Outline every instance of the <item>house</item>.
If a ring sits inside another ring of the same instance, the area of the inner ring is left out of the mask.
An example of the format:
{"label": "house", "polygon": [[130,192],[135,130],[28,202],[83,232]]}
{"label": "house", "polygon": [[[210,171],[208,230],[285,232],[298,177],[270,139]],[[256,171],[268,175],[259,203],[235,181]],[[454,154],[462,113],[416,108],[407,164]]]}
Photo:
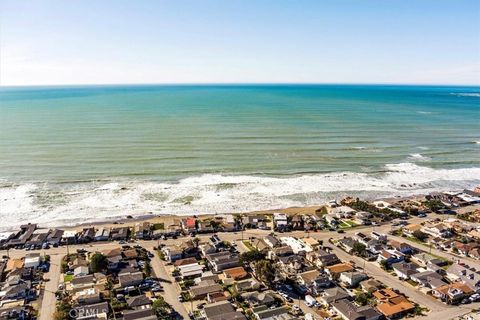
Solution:
{"label": "house", "polygon": [[378,303],[377,306],[377,310],[384,315],[387,319],[391,319],[400,317],[410,312],[416,307],[410,302],[402,295],[397,294],[397,293],[390,289],[383,289],[373,292],[373,296],[377,299]]}
{"label": "house", "polygon": [[62,236],[62,238],[61,242],[65,244],[73,244],[77,243],[77,236],[78,232],[75,230],[65,230]]}
{"label": "house", "polygon": [[374,279],[368,279],[360,282],[360,286],[363,291],[371,293],[371,292],[376,291],[382,288],[383,288],[383,284],[379,281]]}
{"label": "house", "polygon": [[188,257],[190,258],[181,259],[177,260],[172,264],[176,267],[184,266],[189,265],[197,265],[198,263],[197,259],[193,257]]}
{"label": "house", "polygon": [[471,295],[475,292],[471,287],[464,283],[460,282],[453,282],[455,283],[445,285],[432,290],[432,295],[437,298],[448,304],[457,304],[467,297]]}
{"label": "house", "polygon": [[306,259],[312,263],[314,263],[318,268],[329,266],[340,263],[342,262],[340,260],[335,253],[329,253],[323,250],[318,250],[316,251],[308,252],[306,255]]}
{"label": "house", "polygon": [[123,320],[155,320],[158,318],[157,317],[155,313],[152,309],[138,309],[136,310],[124,310],[123,313]]}
{"label": "house", "polygon": [[309,252],[313,251],[312,247],[307,245],[306,243],[301,240],[294,237],[281,237],[280,240],[283,244],[288,246],[293,249],[292,250],[294,254],[297,254],[301,252]]}
{"label": "house", "polygon": [[213,253],[205,255],[207,262],[215,272],[220,272],[226,269],[240,266],[240,262],[238,256],[234,255],[228,251],[224,251],[224,252]]}
{"label": "house", "polygon": [[246,320],[246,317],[240,312],[236,311],[232,304],[228,301],[221,301],[206,305],[201,312],[201,315],[207,320]]}
{"label": "house", "polygon": [[377,262],[382,263],[382,261],[385,261],[386,265],[389,266],[394,263],[396,263],[404,260],[404,255],[398,251],[394,250],[382,250],[378,256],[377,261]]}
{"label": "house", "polygon": [[297,279],[297,283],[307,288],[310,292],[314,294],[318,294],[326,288],[330,287],[332,284],[331,280],[326,275],[321,273],[317,270],[311,270],[298,274]]}
{"label": "house", "polygon": [[[109,312],[108,302],[99,302],[101,303],[90,304],[77,306],[73,308],[74,312],[71,313],[76,315],[76,319],[80,320],[95,319],[104,319],[106,320]],[[95,315],[96,318],[92,318],[92,315]]]}
{"label": "house", "polygon": [[122,259],[121,249],[119,248],[115,248],[117,249],[107,250],[102,253],[107,257],[108,264],[107,267],[110,270],[117,270]]}
{"label": "house", "polygon": [[108,240],[110,236],[110,232],[109,229],[105,228],[100,228],[95,234],[95,241],[106,241]]}
{"label": "house", "polygon": [[196,231],[196,219],[192,217],[188,217],[190,218],[182,219],[181,222],[181,226],[185,233],[191,233]]}
{"label": "house", "polygon": [[263,241],[271,248],[273,248],[278,247],[282,245],[281,241],[275,237],[271,235],[267,235],[267,236],[263,238]]}
{"label": "house", "polygon": [[151,231],[152,225],[148,222],[140,222],[142,223],[137,223],[134,228],[135,236],[138,239],[150,239],[151,237]]}
{"label": "house", "polygon": [[320,302],[325,305],[327,306],[336,301],[343,300],[341,299],[346,299],[351,300],[352,298],[348,293],[348,292],[343,289],[339,287],[333,287],[335,288],[326,289],[323,293],[320,298]]}
{"label": "house", "polygon": [[264,305],[259,305],[261,306],[254,307],[252,310],[253,314],[257,320],[289,320],[294,318],[289,314],[289,309],[285,306],[278,307],[273,309],[268,307]]}
{"label": "house", "polygon": [[288,226],[288,222],[287,215],[283,213],[280,213],[276,212],[274,213],[273,214],[273,219],[274,225],[276,229],[286,229]]}
{"label": "house", "polygon": [[365,273],[359,272],[344,272],[340,274],[339,281],[348,287],[355,287],[362,281],[368,278],[368,277]]}
{"label": "house", "polygon": [[82,290],[86,288],[90,288],[94,286],[95,284],[95,279],[93,275],[87,275],[85,276],[81,276],[73,278],[70,282],[73,290],[76,291]]}
{"label": "house", "polygon": [[261,287],[261,283],[256,280],[253,278],[249,279],[248,279],[236,282],[234,285],[234,287],[237,291],[238,292],[255,291],[259,289]]}
{"label": "house", "polygon": [[420,230],[434,237],[447,238],[451,237],[454,235],[453,234],[450,227],[443,223],[439,223],[433,224],[426,223]]}
{"label": "house", "polygon": [[395,240],[390,240],[389,245],[394,249],[400,252],[405,255],[412,255],[415,251],[415,249],[410,245],[406,243],[397,241]]}
{"label": "house", "polygon": [[420,267],[412,263],[408,263],[403,261],[400,262],[394,263],[391,266],[394,271],[399,278],[405,280],[410,279],[411,276],[419,272],[416,270]]}
{"label": "house", "polygon": [[230,278],[236,280],[240,280],[245,278],[248,277],[248,273],[246,271],[243,267],[239,266],[239,267],[232,268],[223,270],[223,274],[226,278]]}
{"label": "house", "polygon": [[26,245],[29,246],[33,246],[40,247],[46,242],[49,232],[49,230],[45,229],[35,229],[37,230],[33,231],[31,238],[26,242]]}
{"label": "house", "polygon": [[127,227],[118,227],[120,228],[115,228],[111,229],[110,236],[112,240],[117,241],[126,240],[128,237],[129,232],[129,228]]}
{"label": "house", "polygon": [[429,264],[435,264],[441,266],[447,265],[447,261],[438,259],[438,258],[425,252],[421,252],[421,253],[416,254],[411,257],[411,260],[421,266],[425,267]]}
{"label": "house", "polygon": [[249,216],[245,216],[242,218],[242,222],[246,229],[247,228],[257,228],[261,222],[262,223],[266,221],[266,220],[264,216],[256,215],[247,215]]}
{"label": "house", "polygon": [[293,255],[293,251],[291,247],[287,246],[283,246],[279,247],[276,247],[269,251],[268,254],[268,258],[272,260],[279,259],[277,258],[289,256]]}
{"label": "house", "polygon": [[338,243],[338,244],[344,248],[346,252],[351,253],[353,252],[355,245],[359,243],[360,242],[350,237],[346,237],[344,238],[339,240]]}
{"label": "house", "polygon": [[101,294],[97,288],[88,288],[75,292],[73,299],[75,301],[79,304],[92,304],[101,302],[102,298]]}
{"label": "house", "polygon": [[347,206],[339,206],[332,208],[329,210],[329,214],[334,216],[339,219],[345,218],[349,218],[353,216],[356,212],[355,210]]}
{"label": "house", "polygon": [[413,236],[414,232],[419,231],[422,229],[422,226],[418,224],[410,224],[404,227],[403,228],[403,233],[408,236]]}
{"label": "house", "polygon": [[359,307],[354,304],[348,300],[342,299],[343,300],[336,301],[331,304],[332,308],[345,320],[377,320],[381,319],[382,315],[371,307],[369,306],[365,306]]}
{"label": "house", "polygon": [[59,245],[61,241],[64,231],[64,230],[57,229],[53,229],[51,230],[50,230],[46,240],[46,242],[50,244],[51,245]]}
{"label": "house", "polygon": [[411,275],[411,280],[412,280],[420,285],[420,286],[429,288],[434,289],[440,287],[441,287],[447,284],[444,280],[443,282],[443,276],[436,272],[426,270],[428,271],[419,272],[415,274]]}
{"label": "house", "polygon": [[37,226],[36,224],[27,224],[25,225],[21,225],[20,228],[21,229],[19,233],[16,237],[10,239],[7,244],[8,247],[23,247],[30,238],[35,230],[36,230]]}
{"label": "house", "polygon": [[223,291],[222,287],[218,284],[211,280],[207,280],[198,285],[191,287],[190,287],[189,291],[190,295],[194,300],[198,300],[206,298],[208,294],[223,292]]}
{"label": "house", "polygon": [[212,221],[207,220],[197,221],[197,232],[200,233],[210,233],[215,231],[215,230],[211,222]]}
{"label": "house", "polygon": [[87,243],[95,240],[95,234],[96,236],[95,228],[91,227],[89,228],[84,228],[79,234],[77,242],[80,243]]}
{"label": "house", "polygon": [[152,301],[144,295],[140,295],[138,296],[133,296],[128,298],[126,302],[129,308],[137,310],[140,309],[150,309],[152,306]]}
{"label": "house", "polygon": [[75,277],[80,276],[85,276],[89,274],[89,270],[88,266],[84,266],[80,265],[76,267],[75,267],[73,272]]}
{"label": "house", "polygon": [[385,242],[387,241],[387,235],[380,233],[376,231],[372,231],[371,234],[372,238],[378,241]]}
{"label": "house", "polygon": [[161,250],[164,255],[166,261],[170,263],[172,263],[176,261],[177,260],[182,259],[183,255],[183,251],[177,248],[173,247],[163,247]]}
{"label": "house", "polygon": [[225,232],[232,232],[237,230],[237,226],[235,221],[235,217],[231,214],[227,214],[225,215],[220,215],[215,217],[215,219],[221,219],[221,225],[220,229],[224,231]]}
{"label": "house", "polygon": [[309,269],[308,265],[303,257],[304,256],[296,255],[290,255],[292,256],[287,256],[277,257],[278,261],[282,273],[288,276],[290,275],[294,276],[299,273],[303,272]]}
{"label": "house", "polygon": [[180,272],[180,275],[183,279],[188,278],[193,278],[201,276],[203,272],[204,266],[199,264],[192,264],[188,265],[180,266],[178,268]]}
{"label": "house", "polygon": [[467,265],[463,265],[455,263],[448,267],[446,271],[446,275],[448,279],[454,282],[456,281],[460,281],[466,284],[476,292],[480,291],[480,275],[476,269]]}
{"label": "house", "polygon": [[291,217],[290,224],[292,230],[304,230],[304,222],[301,215],[295,215]]}
{"label": "house", "polygon": [[352,265],[347,263],[339,263],[325,268],[326,273],[333,279],[338,279],[342,273],[346,272],[350,272],[354,271],[354,269]]}
{"label": "house", "polygon": [[143,282],[143,273],[140,271],[136,271],[134,272],[130,272],[119,274],[118,278],[120,286],[126,288],[124,287],[133,286],[137,286]]}
{"label": "house", "polygon": [[241,296],[249,305],[253,307],[261,305],[265,305],[269,307],[276,303],[275,297],[276,297],[274,293],[270,291],[261,292],[257,292],[253,291],[255,292],[248,292],[241,294]]}
{"label": "house", "polygon": [[24,267],[27,268],[35,268],[39,267],[42,261],[42,259],[39,253],[30,253],[25,255],[24,263]]}

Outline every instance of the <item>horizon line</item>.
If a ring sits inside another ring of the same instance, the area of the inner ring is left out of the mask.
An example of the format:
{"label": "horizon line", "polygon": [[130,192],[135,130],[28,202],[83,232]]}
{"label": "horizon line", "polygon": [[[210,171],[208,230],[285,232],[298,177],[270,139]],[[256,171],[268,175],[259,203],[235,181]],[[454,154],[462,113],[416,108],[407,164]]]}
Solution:
{"label": "horizon line", "polygon": [[252,86],[259,85],[271,86],[294,85],[316,85],[359,86],[381,86],[379,85],[388,86],[426,86],[449,87],[480,87],[480,83],[476,84],[459,84],[451,83],[453,84],[437,83],[409,83],[381,82],[377,83],[373,82],[349,82],[345,83],[325,82],[180,82],[176,83],[160,82],[157,83],[153,82],[139,83],[75,83],[61,84],[57,83],[45,84],[20,84],[4,85],[0,84],[0,88],[16,88],[39,87],[85,87],[102,86],[106,87],[111,86]]}

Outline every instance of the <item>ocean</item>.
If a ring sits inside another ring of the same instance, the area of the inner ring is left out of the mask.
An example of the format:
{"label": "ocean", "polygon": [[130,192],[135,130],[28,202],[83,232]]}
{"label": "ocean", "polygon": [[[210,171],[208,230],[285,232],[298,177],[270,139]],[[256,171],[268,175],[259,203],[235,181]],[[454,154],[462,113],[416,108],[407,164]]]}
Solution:
{"label": "ocean", "polygon": [[480,87],[359,85],[128,85],[122,86],[0,87],[0,231],[28,222],[49,226],[66,225],[123,218],[128,215],[226,213],[320,204],[324,201],[349,195],[371,198],[427,193],[432,191],[471,188],[480,184]]}

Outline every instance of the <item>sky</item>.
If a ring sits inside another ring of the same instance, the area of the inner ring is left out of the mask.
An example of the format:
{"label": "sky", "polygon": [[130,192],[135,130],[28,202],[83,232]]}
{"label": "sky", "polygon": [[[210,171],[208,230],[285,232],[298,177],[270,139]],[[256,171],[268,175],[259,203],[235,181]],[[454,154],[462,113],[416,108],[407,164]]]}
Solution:
{"label": "sky", "polygon": [[371,83],[480,85],[480,0],[216,0],[129,1],[115,0],[0,0],[0,85],[130,84],[135,83]]}

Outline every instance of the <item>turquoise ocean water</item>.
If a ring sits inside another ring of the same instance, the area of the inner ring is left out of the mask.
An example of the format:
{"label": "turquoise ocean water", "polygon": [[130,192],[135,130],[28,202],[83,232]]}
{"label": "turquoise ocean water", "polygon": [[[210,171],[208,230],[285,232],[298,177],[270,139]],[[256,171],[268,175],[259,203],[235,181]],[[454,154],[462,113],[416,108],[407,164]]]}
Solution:
{"label": "turquoise ocean water", "polygon": [[44,87],[0,88],[0,218],[5,228],[27,221],[54,224],[67,224],[147,213],[184,213],[234,212],[320,203],[326,199],[351,194],[373,197],[419,193],[435,190],[470,187],[480,184],[480,87],[288,85],[202,86],[153,86]]}

